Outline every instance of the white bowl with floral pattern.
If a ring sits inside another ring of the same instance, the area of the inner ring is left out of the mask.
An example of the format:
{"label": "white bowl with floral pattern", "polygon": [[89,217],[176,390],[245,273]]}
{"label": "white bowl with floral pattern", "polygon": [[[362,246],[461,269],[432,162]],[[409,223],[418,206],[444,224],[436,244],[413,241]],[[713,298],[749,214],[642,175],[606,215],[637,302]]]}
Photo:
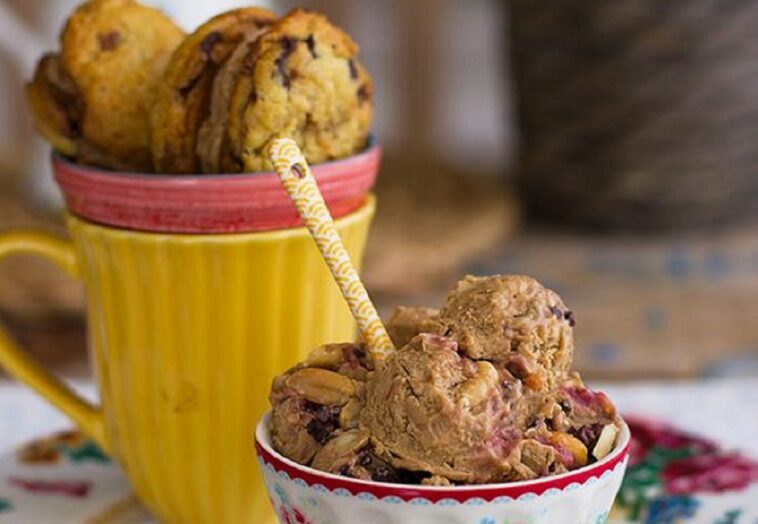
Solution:
{"label": "white bowl with floral pattern", "polygon": [[327,473],[298,464],[282,456],[273,449],[268,428],[269,415],[266,414],[256,428],[256,451],[271,501],[282,524],[600,524],[604,523],[621,484],[628,460],[630,435],[626,424],[620,431],[613,451],[601,460],[568,473],[528,481],[497,484],[445,487],[394,484],[360,480]]}

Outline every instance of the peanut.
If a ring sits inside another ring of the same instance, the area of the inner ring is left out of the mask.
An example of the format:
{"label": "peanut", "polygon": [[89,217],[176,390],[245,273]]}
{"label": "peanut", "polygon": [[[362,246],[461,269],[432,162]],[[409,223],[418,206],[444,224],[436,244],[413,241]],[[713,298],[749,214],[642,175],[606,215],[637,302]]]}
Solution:
{"label": "peanut", "polygon": [[329,369],[334,370],[338,369],[342,362],[343,356],[343,352],[341,346],[334,344],[326,344],[317,347],[311,351],[304,361],[305,367],[311,367]]}
{"label": "peanut", "polygon": [[559,432],[555,432],[550,434],[550,443],[555,446],[567,449],[571,454],[577,467],[585,465],[588,460],[588,454],[587,449],[581,441],[568,433]]}
{"label": "peanut", "polygon": [[490,362],[485,361],[481,361],[477,363],[477,370],[474,376],[463,382],[458,389],[458,401],[463,408],[470,408],[475,406],[488,399],[499,379],[499,375],[496,369]]}
{"label": "peanut", "polygon": [[608,424],[603,427],[596,444],[592,451],[592,455],[599,460],[608,455],[614,447],[619,430],[615,424]]}
{"label": "peanut", "polygon": [[356,399],[351,399],[342,409],[339,416],[339,421],[341,429],[353,429],[357,427],[360,413],[360,402]]}
{"label": "peanut", "polygon": [[369,434],[367,430],[363,429],[356,429],[345,432],[331,440],[327,445],[333,449],[337,454],[342,455],[355,452],[359,450],[367,444],[369,439]]}
{"label": "peanut", "polygon": [[348,460],[352,454],[356,453],[368,443],[369,439],[369,433],[365,430],[355,429],[343,433],[327,442],[316,454],[313,459],[312,464],[314,468],[326,471],[332,471],[334,467]]}
{"label": "peanut", "polygon": [[332,371],[316,368],[304,368],[293,373],[287,380],[288,386],[311,402],[326,405],[345,405],[355,393],[355,386],[350,379]]}

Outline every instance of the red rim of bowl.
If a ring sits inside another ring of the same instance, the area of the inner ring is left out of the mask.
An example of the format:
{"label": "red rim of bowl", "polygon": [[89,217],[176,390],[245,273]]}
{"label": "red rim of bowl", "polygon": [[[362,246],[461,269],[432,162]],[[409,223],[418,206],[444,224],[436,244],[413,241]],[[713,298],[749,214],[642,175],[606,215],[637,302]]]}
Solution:
{"label": "red rim of bowl", "polygon": [[475,497],[490,501],[499,497],[508,497],[516,499],[525,494],[541,495],[549,490],[555,489],[562,490],[573,484],[581,485],[594,477],[599,479],[605,471],[611,471],[624,462],[629,455],[630,435],[628,426],[624,423],[621,429],[616,446],[610,454],[595,463],[563,474],[531,480],[506,483],[447,487],[397,484],[360,480],[328,473],[298,464],[282,456],[271,447],[268,426],[270,412],[266,412],[256,428],[255,441],[256,451],[259,457],[278,472],[284,472],[292,479],[300,479],[310,487],[319,484],[330,490],[343,489],[355,496],[361,493],[369,493],[380,499],[391,495],[407,501],[417,498],[424,498],[434,503],[448,498],[462,503]]}
{"label": "red rim of bowl", "polygon": [[[110,171],[77,164],[57,153],[53,153],[52,160],[56,180],[62,191],[69,211],[89,221],[114,227],[146,231],[182,233],[226,233],[268,231],[302,226],[302,221],[275,173],[267,172],[240,174],[165,175]],[[344,216],[363,206],[375,182],[381,154],[381,147],[371,142],[363,152],[343,159],[314,165],[312,170],[334,219]]]}

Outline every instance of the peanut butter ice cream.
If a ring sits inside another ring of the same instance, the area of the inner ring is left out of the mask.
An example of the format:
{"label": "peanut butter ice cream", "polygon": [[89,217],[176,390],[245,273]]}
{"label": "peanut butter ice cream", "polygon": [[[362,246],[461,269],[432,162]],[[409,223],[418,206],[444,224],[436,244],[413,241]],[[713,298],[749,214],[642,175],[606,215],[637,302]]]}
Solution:
{"label": "peanut butter ice cream", "polygon": [[571,372],[574,316],[557,294],[541,286],[535,279],[522,276],[496,276],[492,277],[465,277],[448,295],[442,309],[399,307],[386,326],[398,349],[375,369],[361,344],[333,345],[317,348],[306,361],[276,379],[272,391],[272,437],[275,448],[289,458],[324,471],[375,481],[432,484],[474,484],[525,480],[578,468],[609,453],[617,432],[615,407],[604,394],[587,389],[577,374]]}

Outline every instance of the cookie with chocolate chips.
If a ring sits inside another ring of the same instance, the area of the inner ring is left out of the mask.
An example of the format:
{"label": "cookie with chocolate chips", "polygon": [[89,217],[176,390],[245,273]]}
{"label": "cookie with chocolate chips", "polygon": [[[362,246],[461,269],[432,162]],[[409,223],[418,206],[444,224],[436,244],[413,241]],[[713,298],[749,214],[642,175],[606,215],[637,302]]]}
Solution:
{"label": "cookie with chocolate chips", "polygon": [[264,151],[266,143],[275,136],[287,136],[295,140],[309,162],[316,163],[347,156],[365,147],[372,117],[372,79],[357,59],[358,47],[347,34],[333,25],[322,15],[299,9],[284,17],[248,46],[248,50],[240,62],[240,71],[230,97],[228,137],[230,145],[229,153],[224,160],[226,170],[258,171],[272,169]]}
{"label": "cookie with chocolate chips", "polygon": [[73,156],[80,162],[118,169],[147,170],[151,169],[148,116],[156,86],[171,54],[184,34],[171,20],[158,10],[144,6],[131,0],[93,0],[78,7],[68,20],[62,33],[60,54],[43,58],[28,89],[29,98],[38,128],[64,153]]}
{"label": "cookie with chocolate chips", "polygon": [[76,104],[71,102],[76,100],[76,87],[68,76],[63,74],[60,64],[60,55],[50,53],[43,56],[38,64],[32,80],[26,87],[26,95],[35,120],[35,126],[40,134],[51,143],[54,149],[67,156],[75,156],[77,149],[76,141],[79,136],[78,115]]}
{"label": "cookie with chocolate chips", "polygon": [[201,26],[184,40],[173,54],[160,83],[151,115],[152,147],[154,165],[157,172],[170,173],[195,173],[201,170],[198,148],[209,148],[207,142],[217,142],[221,137],[203,136],[199,139],[200,128],[211,115],[212,96],[216,74],[241,42],[254,40],[264,28],[275,20],[275,15],[268,10],[257,8],[240,8],[218,15]]}

